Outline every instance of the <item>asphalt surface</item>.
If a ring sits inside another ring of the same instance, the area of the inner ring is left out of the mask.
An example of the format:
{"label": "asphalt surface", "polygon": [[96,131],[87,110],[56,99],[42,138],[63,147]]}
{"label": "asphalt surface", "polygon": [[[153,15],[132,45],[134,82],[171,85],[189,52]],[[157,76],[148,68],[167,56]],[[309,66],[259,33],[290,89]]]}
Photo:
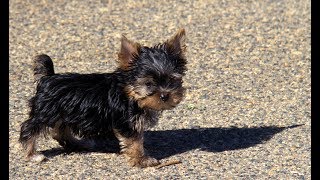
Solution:
{"label": "asphalt surface", "polygon": [[[310,0],[284,1],[271,0],[265,1],[224,0],[202,1],[110,1],[74,1],[17,0],[10,1],[9,68],[10,87],[9,158],[9,179],[178,179],[310,179],[311,163],[311,39],[311,31]],[[146,133],[145,146],[151,155],[158,158],[163,162],[180,159],[181,163],[157,169],[153,168],[142,169],[129,167],[124,157],[115,152],[91,152],[66,154],[62,152],[58,143],[51,139],[39,138],[39,149],[50,159],[44,163],[38,164],[24,161],[22,150],[18,142],[20,124],[28,118],[27,100],[34,94],[35,86],[31,69],[33,56],[44,52],[53,58],[56,72],[78,72],[82,73],[103,72],[110,72],[115,69],[115,61],[120,44],[120,35],[125,34],[128,38],[146,45],[155,45],[171,37],[181,27],[185,27],[187,35],[187,47],[188,71],[184,81],[187,91],[184,101],[175,109],[164,112],[157,126]]]}

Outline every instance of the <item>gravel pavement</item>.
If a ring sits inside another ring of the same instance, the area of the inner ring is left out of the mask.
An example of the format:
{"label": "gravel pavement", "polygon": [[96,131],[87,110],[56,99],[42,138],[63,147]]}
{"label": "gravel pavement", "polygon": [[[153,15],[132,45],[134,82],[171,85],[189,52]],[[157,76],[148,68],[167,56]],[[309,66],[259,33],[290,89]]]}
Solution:
{"label": "gravel pavement", "polygon": [[[311,39],[310,0],[276,0],[256,1],[246,0],[161,1],[107,0],[88,1],[58,0],[10,0],[9,5],[9,21],[10,25],[9,42],[9,77],[10,81],[9,124],[9,179],[208,179],[311,179]],[[172,36],[181,27],[185,27],[187,34],[187,45],[188,71],[184,80],[187,90],[185,99],[177,108],[163,113],[158,125],[146,133],[145,146],[150,154],[164,162],[179,159],[181,163],[157,169],[153,168],[142,169],[129,167],[125,158],[117,153],[117,147],[112,152],[89,152],[65,154],[53,139],[39,139],[39,149],[50,159],[40,165],[24,161],[22,150],[18,142],[20,123],[28,118],[27,100],[34,94],[34,88],[31,59],[36,54],[45,53],[53,58],[56,72],[78,72],[82,73],[103,72],[110,72],[115,69],[115,61],[120,44],[121,34],[125,34],[128,38],[146,45],[154,45],[163,41]]]}

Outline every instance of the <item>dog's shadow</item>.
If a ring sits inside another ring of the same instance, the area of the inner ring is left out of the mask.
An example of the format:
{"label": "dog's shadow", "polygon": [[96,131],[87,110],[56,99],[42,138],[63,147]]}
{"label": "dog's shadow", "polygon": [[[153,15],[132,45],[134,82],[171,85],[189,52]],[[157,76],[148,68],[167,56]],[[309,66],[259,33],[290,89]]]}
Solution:
{"label": "dog's shadow", "polygon": [[[183,129],[159,131],[145,131],[145,147],[147,150],[149,155],[156,158],[161,159],[185,152],[196,149],[209,152],[218,152],[248,148],[265,142],[271,139],[276,134],[281,132],[286,129],[289,129],[301,126],[302,125],[292,125],[294,126],[282,127],[271,126],[265,127],[238,128],[234,127],[228,128],[207,128],[187,129]],[[115,141],[103,144],[104,148],[98,148],[94,150],[86,151],[77,151],[81,153],[96,152],[111,153],[115,153],[119,152],[119,147],[117,142]],[[42,151],[43,154],[48,158],[62,154],[68,154],[76,151],[65,151],[63,148],[53,148],[53,149]]]}

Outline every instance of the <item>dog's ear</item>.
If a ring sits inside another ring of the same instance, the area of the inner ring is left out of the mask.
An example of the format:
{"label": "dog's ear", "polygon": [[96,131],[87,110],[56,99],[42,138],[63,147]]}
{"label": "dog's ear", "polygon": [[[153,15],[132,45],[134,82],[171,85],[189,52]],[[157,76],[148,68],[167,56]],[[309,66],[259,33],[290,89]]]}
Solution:
{"label": "dog's ear", "polygon": [[185,57],[186,47],[185,42],[186,36],[185,29],[181,28],[183,29],[179,29],[177,33],[171,38],[165,42],[166,47],[169,52],[175,55],[179,55],[182,59],[183,58]]}
{"label": "dog's ear", "polygon": [[139,55],[139,53],[141,45],[137,43],[133,42],[129,40],[123,35],[122,34],[121,42],[121,46],[120,51],[118,54],[118,59],[119,67],[124,70],[126,70],[130,69],[131,65],[135,59],[135,57]]}

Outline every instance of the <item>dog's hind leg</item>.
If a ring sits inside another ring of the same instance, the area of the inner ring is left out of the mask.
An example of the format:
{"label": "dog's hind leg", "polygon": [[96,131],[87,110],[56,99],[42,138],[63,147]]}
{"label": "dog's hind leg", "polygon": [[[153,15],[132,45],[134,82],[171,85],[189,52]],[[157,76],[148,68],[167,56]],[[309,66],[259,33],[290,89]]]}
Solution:
{"label": "dog's hind leg", "polygon": [[38,125],[36,125],[32,123],[32,119],[25,121],[23,124],[22,122],[20,136],[19,140],[26,151],[26,157],[28,161],[30,160],[36,162],[41,162],[45,160],[45,156],[36,152],[36,140],[38,137],[41,131]]}
{"label": "dog's hind leg", "polygon": [[63,127],[61,127],[62,123],[62,121],[58,121],[55,125],[50,131],[52,138],[59,142],[60,145],[63,146],[66,150],[71,151],[86,150],[90,150],[94,149],[95,145],[94,141],[92,140],[86,139],[82,139],[77,137],[73,134],[71,129],[67,126]]}

